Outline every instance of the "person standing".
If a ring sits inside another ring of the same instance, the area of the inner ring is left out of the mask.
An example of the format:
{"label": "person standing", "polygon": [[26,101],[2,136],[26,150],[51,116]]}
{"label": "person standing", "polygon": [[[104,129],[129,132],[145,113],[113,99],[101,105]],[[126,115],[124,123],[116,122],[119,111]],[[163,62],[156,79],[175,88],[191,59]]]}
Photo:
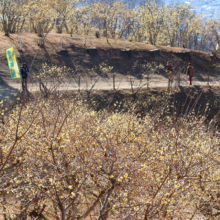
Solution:
{"label": "person standing", "polygon": [[189,79],[190,85],[192,85],[192,77],[194,77],[194,69],[192,65],[190,64],[192,63],[188,63],[188,65],[186,75]]}
{"label": "person standing", "polygon": [[168,85],[170,88],[170,84],[174,83],[173,82],[173,68],[171,63],[169,62],[167,62],[167,67],[168,81]]}
{"label": "person standing", "polygon": [[27,86],[27,81],[29,70],[26,64],[24,63],[20,70],[22,78],[22,90],[24,91]]}

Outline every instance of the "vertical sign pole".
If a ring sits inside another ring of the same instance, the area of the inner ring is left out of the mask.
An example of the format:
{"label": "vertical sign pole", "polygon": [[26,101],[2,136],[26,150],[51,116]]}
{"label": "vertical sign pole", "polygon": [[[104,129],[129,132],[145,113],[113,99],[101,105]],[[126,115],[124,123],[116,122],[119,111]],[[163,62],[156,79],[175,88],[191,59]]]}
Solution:
{"label": "vertical sign pole", "polygon": [[155,40],[153,36],[153,49],[154,51]]}
{"label": "vertical sign pole", "polygon": [[208,73],[208,83],[207,83],[209,87],[210,78],[209,77],[209,71]]}
{"label": "vertical sign pole", "polygon": [[130,78],[131,88],[132,92],[132,96],[134,94],[133,85],[132,78]]}
{"label": "vertical sign pole", "polygon": [[92,48],[92,36],[90,36],[90,48]]}
{"label": "vertical sign pole", "polygon": [[183,50],[183,37],[182,39],[182,52]]}
{"label": "vertical sign pole", "polygon": [[81,80],[79,75],[78,82],[78,92],[80,92],[80,86]]}
{"label": "vertical sign pole", "polygon": [[61,51],[62,49],[62,35],[60,38],[61,46]]}
{"label": "vertical sign pole", "polygon": [[125,42],[126,38],[124,36],[124,50],[126,50],[125,47]]}

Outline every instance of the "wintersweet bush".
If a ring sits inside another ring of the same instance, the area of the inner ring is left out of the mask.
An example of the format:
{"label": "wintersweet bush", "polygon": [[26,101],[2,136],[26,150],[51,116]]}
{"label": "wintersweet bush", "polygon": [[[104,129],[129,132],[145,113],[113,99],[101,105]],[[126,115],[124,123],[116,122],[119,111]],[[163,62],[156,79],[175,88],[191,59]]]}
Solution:
{"label": "wintersweet bush", "polygon": [[219,209],[219,177],[220,167],[219,144],[219,134],[215,128],[215,119],[208,125],[204,123],[206,117],[197,117],[193,115],[182,116],[174,121],[172,116],[162,117],[157,113],[154,118],[149,113],[142,119],[138,119],[133,106],[125,113],[111,113],[106,110],[98,112],[89,109],[80,98],[68,100],[58,95],[55,97],[21,104],[4,116],[4,122],[0,126],[0,196],[2,215],[5,219],[26,219],[30,216],[35,218],[62,219],[151,219],[191,218],[198,214],[210,217],[217,216]]}

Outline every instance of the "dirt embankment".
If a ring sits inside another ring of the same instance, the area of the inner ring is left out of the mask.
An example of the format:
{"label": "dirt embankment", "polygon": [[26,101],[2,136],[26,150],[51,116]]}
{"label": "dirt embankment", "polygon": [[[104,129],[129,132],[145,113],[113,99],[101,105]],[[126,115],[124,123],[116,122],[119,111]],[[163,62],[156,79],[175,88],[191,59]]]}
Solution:
{"label": "dirt embankment", "polygon": [[[220,87],[218,86],[213,87],[205,86],[196,86],[192,87],[180,87],[176,89],[169,92],[168,93],[167,88],[159,88],[145,89],[138,91],[140,92],[129,90],[123,90],[119,91],[107,90],[88,92],[90,91],[82,91],[79,93],[75,91],[70,91],[62,92],[62,98],[65,99],[72,100],[76,97],[82,99],[87,106],[92,109],[96,111],[100,111],[107,110],[110,112],[123,112],[132,111],[139,117],[143,118],[147,114],[152,114],[153,118],[157,113],[159,117],[168,115],[177,116],[181,116],[190,114],[198,116],[206,116],[208,120],[210,120],[217,116],[219,117],[220,111]],[[48,97],[52,99],[55,98],[61,94],[53,91]],[[39,97],[40,93],[33,93],[34,96]]]}
{"label": "dirt embankment", "polygon": [[166,88],[158,88],[147,90],[146,89],[136,94],[132,94],[132,91],[126,90],[120,92],[106,91],[95,92],[89,99],[85,96],[88,103],[91,108],[97,111],[103,110],[107,108],[114,111],[117,109],[117,111],[124,111],[135,104],[134,112],[142,117],[148,112],[152,112],[154,118],[154,114],[158,112],[163,115],[169,115],[178,116],[186,114],[201,115],[205,115],[209,120],[211,119],[220,113],[220,86],[212,87],[205,86],[201,87],[199,86],[194,87],[180,87],[172,92],[168,93]]}
{"label": "dirt embankment", "polygon": [[[203,85],[207,84],[207,76],[209,75],[213,82],[218,82],[220,79],[220,61],[218,56],[213,64],[208,53],[192,50],[190,59],[180,57],[177,53],[182,48],[174,48],[162,46],[155,46],[161,50],[159,55],[153,56],[150,50],[152,50],[152,45],[138,42],[132,42],[126,41],[126,48],[131,49],[133,53],[131,58],[124,57],[121,52],[124,46],[124,39],[108,39],[102,38],[98,39],[93,36],[93,46],[98,48],[98,53],[94,55],[88,54],[85,49],[91,46],[89,37],[75,35],[72,37],[62,34],[62,47],[68,50],[69,54],[68,56],[58,54],[60,47],[60,39],[61,35],[52,33],[48,34],[45,40],[44,47],[38,47],[38,38],[36,34],[25,33],[19,34],[11,34],[9,38],[0,33],[0,61],[1,65],[0,72],[0,101],[12,99],[15,94],[20,92],[20,80],[10,80],[6,58],[4,49],[14,45],[19,64],[26,62],[30,68],[32,63],[31,74],[36,75],[44,63],[60,66],[66,66],[76,71],[77,77],[80,75],[84,77],[91,76],[100,77],[98,87],[107,89],[106,85],[111,89],[110,83],[112,83],[113,73],[116,77],[116,88],[120,83],[120,88],[130,88],[129,80],[124,78],[132,76],[137,79],[137,85],[140,75],[139,70],[133,70],[134,63],[138,61],[139,63],[156,62],[165,66],[168,61],[172,61],[174,68],[174,75],[178,73],[182,76],[182,86],[189,85],[185,75],[186,68],[188,61],[192,63],[195,69],[197,82],[193,85]],[[165,69],[154,76],[150,83],[151,87],[167,86],[167,75]],[[108,76],[99,75],[99,72],[92,72],[91,69],[103,62],[114,68]],[[34,91],[40,87],[34,84],[29,86]],[[82,88],[87,86],[82,77],[81,84]],[[22,52],[19,52],[20,42],[21,37],[21,46]],[[79,87],[74,84],[76,89]]]}

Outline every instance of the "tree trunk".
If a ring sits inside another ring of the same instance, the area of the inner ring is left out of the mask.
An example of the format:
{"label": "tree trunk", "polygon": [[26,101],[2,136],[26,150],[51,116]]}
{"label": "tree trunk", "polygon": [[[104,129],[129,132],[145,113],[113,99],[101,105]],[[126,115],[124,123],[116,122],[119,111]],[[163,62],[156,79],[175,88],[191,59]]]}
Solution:
{"label": "tree trunk", "polygon": [[5,19],[3,23],[3,28],[5,35],[5,36],[9,36],[8,25]]}
{"label": "tree trunk", "polygon": [[150,34],[149,39],[150,44],[153,44],[153,38],[152,34]]}
{"label": "tree trunk", "polygon": [[43,31],[44,33],[43,24],[40,23],[39,22],[38,27],[37,34],[38,32],[38,37],[43,37]]}
{"label": "tree trunk", "polygon": [[112,33],[112,37],[115,38],[116,34],[114,33],[116,33],[117,25],[117,17],[115,23]]}
{"label": "tree trunk", "polygon": [[174,39],[171,39],[170,42],[170,46],[173,47],[174,47]]}
{"label": "tree trunk", "polygon": [[108,199],[109,199],[111,195],[114,190],[116,184],[116,180],[112,180],[112,185],[108,190],[108,192],[102,207],[101,208],[99,215],[98,220],[106,220],[108,217],[109,207],[110,207]]}
{"label": "tree trunk", "polygon": [[78,34],[78,23],[76,23],[76,34]]}
{"label": "tree trunk", "polygon": [[105,18],[103,26],[103,37],[107,37],[107,23]]}
{"label": "tree trunk", "polygon": [[23,21],[20,27],[20,30],[19,30],[21,33],[25,22],[25,19],[23,19]]}
{"label": "tree trunk", "polygon": [[57,33],[62,34],[62,23],[60,26],[59,21],[59,17],[56,21],[56,23]]}
{"label": "tree trunk", "polygon": [[61,220],[65,220],[66,218],[66,210],[62,209],[61,212],[62,210],[62,215]]}

